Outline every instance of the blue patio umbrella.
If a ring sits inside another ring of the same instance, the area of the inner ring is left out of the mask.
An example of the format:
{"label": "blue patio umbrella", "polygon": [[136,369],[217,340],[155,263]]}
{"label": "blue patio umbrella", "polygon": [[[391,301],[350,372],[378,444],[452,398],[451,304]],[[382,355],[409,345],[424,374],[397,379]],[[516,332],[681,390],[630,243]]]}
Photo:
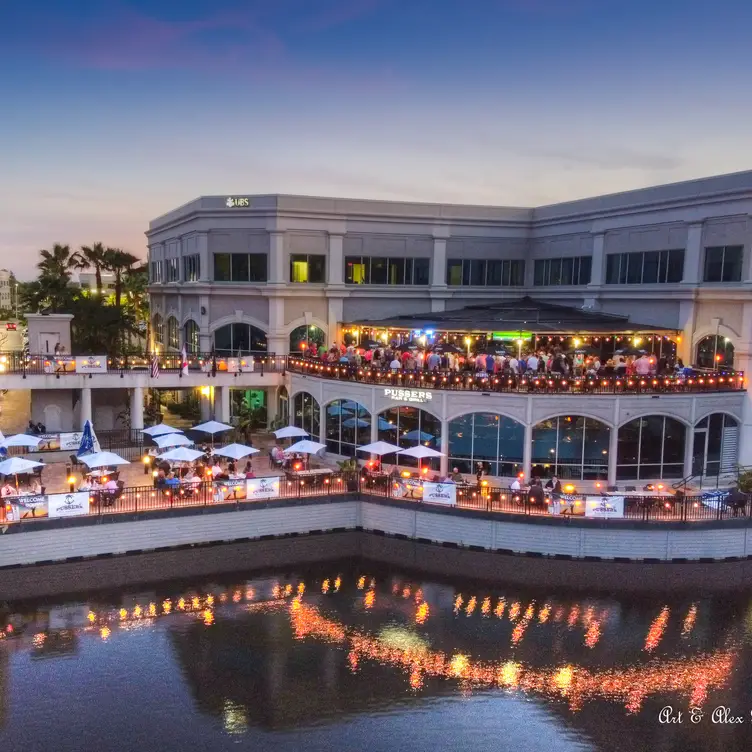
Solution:
{"label": "blue patio umbrella", "polygon": [[331,405],[327,408],[327,414],[332,416],[345,415],[350,415],[353,411],[346,408],[337,404]]}
{"label": "blue patio umbrella", "polygon": [[419,441],[423,442],[433,440],[435,437],[431,434],[417,430],[413,430],[403,435],[402,438],[405,439]]}
{"label": "blue patio umbrella", "polygon": [[353,417],[347,419],[343,421],[342,425],[348,428],[353,428],[357,427],[361,428],[370,426],[370,423],[368,421],[358,418]]}
{"label": "blue patio umbrella", "polygon": [[94,438],[91,423],[88,419],[86,421],[83,429],[81,442],[77,453],[77,457],[82,457],[82,456],[93,452],[95,448],[94,443]]}
{"label": "blue patio umbrella", "polygon": [[389,422],[383,418],[379,417],[378,422],[378,430],[382,430],[386,431],[391,430],[397,430],[397,425]]}

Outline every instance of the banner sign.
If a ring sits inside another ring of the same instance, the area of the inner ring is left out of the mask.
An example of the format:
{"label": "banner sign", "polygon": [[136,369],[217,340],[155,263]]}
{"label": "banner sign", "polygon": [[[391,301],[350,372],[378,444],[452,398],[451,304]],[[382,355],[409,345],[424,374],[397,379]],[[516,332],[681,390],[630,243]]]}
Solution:
{"label": "banner sign", "polygon": [[254,358],[251,356],[248,357],[236,358],[227,358],[227,371],[231,373],[250,373],[254,371]]}
{"label": "banner sign", "polygon": [[15,507],[16,516],[14,519],[19,520],[46,517],[48,516],[48,499],[46,495],[29,495],[27,496],[11,497],[8,499]]}
{"label": "banner sign", "polygon": [[49,517],[68,517],[86,515],[89,513],[89,492],[75,492],[77,493],[59,494],[55,494],[47,496],[48,502]]}
{"label": "banner sign", "polygon": [[280,477],[266,477],[264,478],[246,479],[246,498],[249,500],[259,500],[275,498],[279,497],[280,489]]}
{"label": "banner sign", "polygon": [[247,479],[239,479],[237,480],[230,480],[214,481],[215,495],[215,501],[226,501],[245,500],[247,497]]}
{"label": "banner sign", "polygon": [[580,498],[569,494],[563,494],[561,495],[552,495],[549,510],[551,514],[558,515],[562,515],[585,516],[585,504]]}
{"label": "banner sign", "polygon": [[45,357],[43,369],[45,373],[73,373],[76,369],[76,359],[72,356],[64,356],[59,355],[46,358]]}
{"label": "banner sign", "polygon": [[393,497],[419,500],[423,498],[423,486],[422,481],[418,478],[396,478],[393,482],[392,493]]}
{"label": "banner sign", "polygon": [[82,436],[82,432],[69,432],[65,433],[45,433],[37,436],[40,440],[38,447],[32,451],[38,452],[53,451],[77,451],[80,447]]}
{"label": "banner sign", "polygon": [[75,358],[75,367],[76,373],[107,373],[107,355],[102,355],[100,356],[80,356]]}
{"label": "banner sign", "polygon": [[585,501],[585,516],[591,518],[609,519],[610,518],[624,518],[624,496],[600,496],[594,497],[588,496]]}
{"label": "banner sign", "polygon": [[423,488],[422,497],[424,502],[437,503],[451,505],[456,505],[456,485],[453,483],[447,483],[423,482]]}

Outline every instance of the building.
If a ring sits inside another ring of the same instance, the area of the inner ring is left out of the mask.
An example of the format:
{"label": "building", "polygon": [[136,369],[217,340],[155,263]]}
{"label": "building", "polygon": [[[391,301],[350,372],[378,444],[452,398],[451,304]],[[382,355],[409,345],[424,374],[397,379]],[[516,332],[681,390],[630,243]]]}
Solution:
{"label": "building", "polygon": [[[532,297],[537,301],[626,317],[642,326],[675,333],[670,342],[678,358],[703,367],[748,371],[752,342],[752,262],[752,171],[534,208],[426,204],[277,195],[201,197],[152,221],[148,231],[152,333],[156,347],[176,350],[186,343],[190,351],[228,354],[301,352],[310,341],[341,342],[353,326],[374,329],[380,322],[405,317],[426,321],[464,309]],[[661,445],[682,425],[682,458],[650,460],[650,471],[635,470],[640,481],[649,472],[662,477],[664,463],[674,465],[672,477],[693,467],[698,442],[704,444],[703,463],[734,465],[740,443],[742,462],[752,464],[752,415],[746,397],[737,392],[699,399],[678,395],[663,399],[660,410],[651,396],[568,396],[566,407],[549,396],[492,395],[480,408],[481,394],[463,395],[465,414],[484,412],[516,420],[525,438],[520,460],[527,470],[535,453],[529,446],[539,422],[552,420],[551,410],[603,422],[609,431],[610,480],[616,472],[617,433],[628,423],[653,414],[664,419],[656,434]],[[311,376],[292,375],[287,398],[305,394],[316,403],[316,426],[326,438],[326,405],[336,396],[322,378],[314,388]],[[382,387],[337,384],[334,393],[372,409],[385,407]],[[446,442],[457,399],[435,416]]]}
{"label": "building", "polygon": [[17,286],[15,275],[6,269],[0,269],[0,308],[9,311],[14,311],[16,306]]}
{"label": "building", "polygon": [[[82,289],[96,289],[96,274],[93,272],[79,272],[78,275],[79,284]],[[102,289],[108,292],[108,293],[114,290],[115,284],[115,276],[112,272],[101,272]]]}

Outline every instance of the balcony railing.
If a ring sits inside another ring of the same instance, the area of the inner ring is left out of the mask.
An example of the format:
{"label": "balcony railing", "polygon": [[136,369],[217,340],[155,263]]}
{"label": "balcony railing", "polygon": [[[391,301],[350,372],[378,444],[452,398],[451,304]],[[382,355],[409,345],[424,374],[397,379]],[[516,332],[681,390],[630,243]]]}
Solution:
{"label": "balcony railing", "polygon": [[747,388],[744,374],[740,372],[698,372],[689,377],[661,376],[644,376],[562,377],[556,374],[515,376],[511,375],[480,375],[465,371],[389,370],[364,365],[359,367],[344,364],[326,363],[319,360],[289,356],[286,368],[291,372],[328,379],[370,384],[393,388],[409,389],[467,391],[486,393],[602,395],[620,394],[674,394],[743,391]]}
{"label": "balcony railing", "polygon": [[[245,480],[200,483],[196,485],[131,487],[116,491],[93,491],[89,493],[89,512],[78,519],[114,515],[147,514],[152,511],[202,507],[213,507],[230,509],[259,507],[268,502],[289,501],[318,497],[324,502],[332,497],[354,494],[398,500],[432,508],[452,509],[443,504],[435,504],[404,498],[401,485],[387,476],[373,477],[357,473],[338,472],[311,478],[281,477],[277,495],[262,501],[248,500],[245,493]],[[624,514],[622,518],[600,520],[601,524],[617,525],[623,522],[670,523],[687,523],[752,519],[752,501],[747,497],[735,505],[727,504],[725,493],[711,493],[703,496],[676,496],[634,497],[624,494]],[[456,484],[456,508],[483,511],[516,518],[523,516],[550,517],[552,508],[565,513],[557,515],[575,519],[584,519],[586,497],[582,495],[546,496],[543,501],[536,501],[523,491],[514,491],[499,487]],[[15,497],[5,497],[2,510],[3,524],[44,526],[51,518],[30,513],[20,519],[15,519],[11,511]]]}

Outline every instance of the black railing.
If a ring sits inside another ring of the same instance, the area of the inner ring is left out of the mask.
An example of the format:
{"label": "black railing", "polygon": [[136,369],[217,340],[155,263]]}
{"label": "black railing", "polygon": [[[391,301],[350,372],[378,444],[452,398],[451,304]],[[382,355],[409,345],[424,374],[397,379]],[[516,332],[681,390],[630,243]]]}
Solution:
{"label": "black railing", "polygon": [[331,379],[379,385],[388,388],[407,390],[449,390],[497,393],[603,395],[622,394],[672,394],[741,391],[746,390],[746,381],[742,372],[716,373],[705,373],[686,378],[672,376],[592,377],[563,377],[555,374],[539,375],[480,375],[466,371],[393,370],[366,366],[356,366],[323,362],[319,360],[289,356],[286,367],[290,372]]}
{"label": "black railing", "polygon": [[[257,500],[246,498],[246,480],[214,481],[168,486],[147,485],[114,491],[89,491],[90,515],[138,514],[178,508],[252,505],[267,501],[319,498],[323,500],[335,496],[354,494],[400,500],[430,507],[447,507],[424,502],[421,498],[404,497],[404,486],[396,479],[385,476],[373,477],[350,472],[339,472],[311,477],[295,477],[281,473],[276,495]],[[692,523],[752,518],[752,503],[747,495],[734,504],[728,504],[724,494],[685,497],[681,495],[637,498],[624,494],[624,517],[606,519],[608,524],[618,524],[623,521],[653,523]],[[586,500],[599,497],[582,495],[546,496],[542,499],[532,498],[526,491],[515,491],[498,487],[456,484],[456,508],[495,513],[504,516],[530,516],[549,517],[553,514],[566,519],[584,519]],[[7,523],[45,522],[46,517],[29,513],[20,520],[14,520],[12,515],[5,513]],[[7,497],[5,512],[14,501],[14,497]],[[603,496],[605,502],[611,497]]]}

